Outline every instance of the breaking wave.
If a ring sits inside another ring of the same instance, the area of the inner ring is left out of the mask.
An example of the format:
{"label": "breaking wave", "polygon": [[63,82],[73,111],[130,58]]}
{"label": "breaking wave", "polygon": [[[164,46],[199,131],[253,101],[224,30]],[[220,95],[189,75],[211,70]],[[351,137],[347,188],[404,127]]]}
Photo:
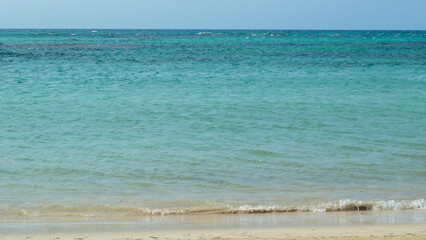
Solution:
{"label": "breaking wave", "polygon": [[348,199],[333,202],[295,205],[279,204],[235,204],[204,202],[192,202],[193,207],[152,208],[103,205],[89,206],[39,206],[35,208],[22,209],[14,208],[9,208],[6,210],[0,210],[0,215],[10,216],[31,217],[123,217],[153,215],[172,215],[195,214],[239,214],[262,213],[310,212],[325,212],[348,211],[369,211],[392,210],[406,210],[411,209],[426,210],[426,199],[404,200],[357,201]]}

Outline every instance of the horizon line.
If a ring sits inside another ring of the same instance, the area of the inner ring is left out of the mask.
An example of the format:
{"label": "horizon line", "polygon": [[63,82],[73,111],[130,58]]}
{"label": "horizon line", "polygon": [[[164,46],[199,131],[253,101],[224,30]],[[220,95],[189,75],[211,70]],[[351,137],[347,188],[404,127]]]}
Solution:
{"label": "horizon line", "polygon": [[426,29],[313,29],[306,28],[306,29],[291,28],[287,29],[271,28],[1,28],[0,26],[0,30],[200,30],[223,31],[270,31],[268,30],[277,31],[426,31]]}

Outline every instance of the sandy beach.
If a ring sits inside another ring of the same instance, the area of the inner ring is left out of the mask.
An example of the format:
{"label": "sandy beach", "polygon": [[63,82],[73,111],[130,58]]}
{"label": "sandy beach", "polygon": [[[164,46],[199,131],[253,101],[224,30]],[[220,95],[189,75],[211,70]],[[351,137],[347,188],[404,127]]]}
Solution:
{"label": "sandy beach", "polygon": [[214,230],[195,230],[140,232],[85,233],[71,234],[51,234],[29,235],[0,235],[1,240],[22,240],[26,239],[37,240],[45,240],[49,239],[62,240],[126,240],[149,239],[244,239],[357,239],[361,240],[384,239],[426,239],[426,224],[412,224],[408,225],[386,225],[352,226],[322,227],[286,228],[278,229],[230,229],[222,230],[218,229]]}
{"label": "sandy beach", "polygon": [[425,211],[407,211],[361,211],[314,213],[259,214],[211,214],[189,215],[151,216],[106,219],[98,218],[37,218],[31,217],[15,219],[9,218],[0,221],[0,240],[43,240],[48,239],[63,240],[125,240],[148,239],[279,239],[412,239],[426,239]]}

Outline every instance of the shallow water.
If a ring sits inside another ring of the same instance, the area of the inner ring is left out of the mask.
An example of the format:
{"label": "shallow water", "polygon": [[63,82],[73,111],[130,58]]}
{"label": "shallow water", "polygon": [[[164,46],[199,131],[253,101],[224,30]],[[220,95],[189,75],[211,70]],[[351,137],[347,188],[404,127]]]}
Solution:
{"label": "shallow water", "polygon": [[93,219],[93,218],[82,219],[66,218],[57,218],[17,219],[13,221],[0,222],[0,232],[7,235],[14,234],[53,234],[111,232],[115,233],[120,232],[148,232],[201,230],[230,229],[266,229],[312,227],[341,226],[384,225],[397,224],[397,228],[407,224],[420,224],[425,223],[426,211],[407,210],[409,211],[351,212],[311,213],[291,213],[281,214],[277,213],[265,214],[232,214],[192,215],[152,216],[142,216],[134,218]]}
{"label": "shallow water", "polygon": [[321,211],[387,209],[426,209],[426,73],[426,32],[364,31],[258,31],[76,30],[0,30],[0,216],[104,216],[202,212]]}

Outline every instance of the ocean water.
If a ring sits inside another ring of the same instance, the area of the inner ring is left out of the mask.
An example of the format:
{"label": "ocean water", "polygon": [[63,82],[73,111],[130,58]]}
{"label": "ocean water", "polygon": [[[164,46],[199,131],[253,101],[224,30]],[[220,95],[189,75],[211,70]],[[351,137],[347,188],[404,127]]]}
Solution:
{"label": "ocean water", "polygon": [[133,216],[154,214],[223,213],[407,209],[425,210],[426,203],[426,31],[257,31],[145,30],[0,30],[0,218],[27,216]]}

